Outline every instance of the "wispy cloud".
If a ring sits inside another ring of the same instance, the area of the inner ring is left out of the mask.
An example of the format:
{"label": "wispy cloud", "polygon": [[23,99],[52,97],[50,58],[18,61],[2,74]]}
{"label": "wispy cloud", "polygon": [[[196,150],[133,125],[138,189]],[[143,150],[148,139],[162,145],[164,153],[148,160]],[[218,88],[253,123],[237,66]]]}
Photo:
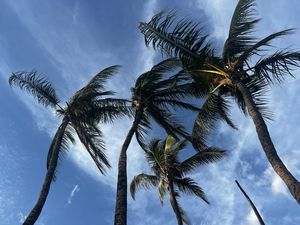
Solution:
{"label": "wispy cloud", "polygon": [[77,193],[81,190],[80,189],[78,184],[76,184],[70,193],[68,198],[67,203],[69,206],[71,204],[74,197],[76,193]]}

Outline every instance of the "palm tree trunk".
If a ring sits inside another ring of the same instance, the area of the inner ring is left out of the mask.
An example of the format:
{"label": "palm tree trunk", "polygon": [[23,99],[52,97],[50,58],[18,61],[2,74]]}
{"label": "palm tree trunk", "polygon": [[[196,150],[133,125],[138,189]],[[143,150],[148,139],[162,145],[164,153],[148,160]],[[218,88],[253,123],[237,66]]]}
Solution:
{"label": "palm tree trunk", "polygon": [[254,212],[260,223],[260,225],[265,225],[265,224],[257,209],[254,204],[250,198],[243,189],[240,185],[238,181],[236,179],[235,181],[237,185],[248,201],[252,208]]}
{"label": "palm tree trunk", "polygon": [[279,157],[274,146],[264,120],[261,114],[257,108],[251,95],[251,94],[245,85],[240,81],[236,81],[237,87],[242,94],[244,100],[250,116],[251,116],[253,121],[255,125],[257,134],[266,156],[274,170],[281,178],[284,182],[288,188],[290,192],[296,201],[300,204],[300,184],[297,180],[289,171]]}
{"label": "palm tree trunk", "polygon": [[39,216],[46,201],[54,175],[55,169],[56,169],[58,160],[60,147],[65,130],[69,122],[69,120],[65,118],[64,119],[57,131],[51,145],[52,149],[52,154],[51,158],[44,181],[39,197],[34,207],[29,214],[23,224],[24,225],[33,225],[37,220]]}
{"label": "palm tree trunk", "polygon": [[134,121],[131,128],[130,129],[122,146],[119,158],[118,167],[118,175],[117,188],[116,199],[115,214],[115,218],[114,225],[126,225],[127,223],[127,157],[126,153],[132,138],[137,129],[143,114],[143,110],[144,109],[140,108],[136,111]]}
{"label": "palm tree trunk", "polygon": [[183,225],[183,221],[181,212],[175,195],[173,182],[169,182],[168,192],[171,204],[172,207],[176,216],[178,223],[178,225]]}

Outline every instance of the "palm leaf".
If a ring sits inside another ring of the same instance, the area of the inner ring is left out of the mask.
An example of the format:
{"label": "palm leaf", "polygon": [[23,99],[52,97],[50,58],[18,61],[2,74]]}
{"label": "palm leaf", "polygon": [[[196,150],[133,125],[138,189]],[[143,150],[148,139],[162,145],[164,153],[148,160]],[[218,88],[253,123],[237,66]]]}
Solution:
{"label": "palm leaf", "polygon": [[134,177],[130,185],[130,192],[133,199],[135,199],[135,196],[136,190],[143,188],[145,189],[149,189],[152,187],[156,187],[159,183],[159,178],[156,176],[146,174],[142,173]]}
{"label": "palm leaf", "polygon": [[45,106],[50,106],[54,108],[59,104],[59,100],[52,85],[44,78],[38,75],[36,71],[27,72],[21,71],[22,72],[17,72],[12,74],[9,79],[9,83],[11,86],[15,85],[33,95],[33,96],[37,98],[38,102]]}
{"label": "palm leaf", "polygon": [[258,52],[262,50],[261,48],[263,47],[270,46],[270,42],[275,39],[283,36],[291,34],[294,30],[295,29],[287,29],[282,31],[274,33],[264,38],[248,48],[248,49],[245,50],[239,58],[238,60],[241,62],[242,62],[250,57],[250,56],[258,54]]}
{"label": "palm leaf", "polygon": [[299,67],[300,67],[300,51],[281,50],[276,52],[272,55],[271,56],[260,59],[253,68],[255,73],[255,76],[260,76],[267,80],[268,83],[273,83],[273,81],[277,81],[279,83],[285,79],[287,74],[293,77],[292,72],[294,68]]}
{"label": "palm leaf", "polygon": [[181,192],[188,194],[193,194],[202,199],[208,204],[209,204],[209,202],[206,196],[201,187],[199,187],[195,181],[192,179],[187,177],[185,178],[179,179],[175,179],[174,182],[175,184]]}
{"label": "palm leaf", "polygon": [[237,57],[250,47],[255,43],[255,39],[251,34],[255,26],[259,20],[255,17],[256,15],[254,8],[255,4],[255,0],[239,0],[232,17],[228,38],[224,44],[223,55],[224,60],[226,63],[228,58]]}
{"label": "palm leaf", "polygon": [[210,147],[202,151],[198,152],[192,156],[180,163],[178,170],[183,174],[186,174],[197,168],[197,167],[201,165],[213,163],[220,160],[226,155],[226,151],[215,147]]}
{"label": "palm leaf", "polygon": [[188,19],[176,20],[176,13],[172,11],[168,13],[161,12],[157,14],[147,23],[142,22],[139,26],[140,31],[144,34],[145,38],[145,42],[148,47],[152,43],[153,49],[158,49],[164,54],[168,56],[177,57],[181,59],[185,66],[189,65],[191,62],[199,64],[203,64],[206,57],[212,54],[213,50],[207,40],[207,35],[205,35],[202,28],[201,28],[195,23]]}
{"label": "palm leaf", "polygon": [[105,173],[105,166],[109,168],[111,166],[110,165],[106,156],[104,153],[105,148],[104,143],[102,139],[102,135],[100,130],[96,127],[85,124],[78,122],[77,122],[76,118],[72,118],[71,121],[72,124],[81,142],[90,155],[101,173]]}
{"label": "palm leaf", "polygon": [[94,99],[104,94],[109,94],[113,95],[115,93],[113,92],[104,92],[104,86],[105,82],[115,74],[118,70],[120,66],[117,65],[106,68],[98,73],[91,79],[87,85],[75,93],[75,95],[71,98],[70,103],[71,105],[73,101],[83,102],[87,100]]}

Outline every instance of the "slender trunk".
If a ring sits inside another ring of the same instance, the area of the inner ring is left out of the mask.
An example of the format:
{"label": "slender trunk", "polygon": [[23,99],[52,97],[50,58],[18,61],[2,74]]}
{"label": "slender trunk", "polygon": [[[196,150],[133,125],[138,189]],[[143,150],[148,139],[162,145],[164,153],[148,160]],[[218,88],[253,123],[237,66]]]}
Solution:
{"label": "slender trunk", "polygon": [[173,182],[169,182],[168,192],[170,200],[171,205],[176,216],[178,223],[178,225],[183,225],[183,221],[182,214],[179,207],[177,200],[175,195]]}
{"label": "slender trunk", "polygon": [[250,116],[251,116],[253,121],[255,125],[257,134],[266,156],[274,170],[281,178],[284,182],[288,188],[290,192],[296,201],[300,204],[300,184],[297,180],[289,171],[279,157],[274,146],[269,133],[267,127],[261,114],[257,108],[251,95],[249,91],[241,81],[236,81],[237,88],[239,89],[242,94],[244,100]]}
{"label": "slender trunk", "polygon": [[119,158],[118,167],[118,175],[117,188],[116,199],[115,214],[115,218],[114,225],[126,225],[127,223],[127,157],[126,153],[132,138],[137,129],[143,114],[143,109],[139,108],[136,112],[133,124],[132,125],[122,146]]}
{"label": "slender trunk", "polygon": [[240,185],[238,181],[236,179],[235,181],[237,185],[248,201],[252,208],[254,212],[260,223],[260,225],[265,225],[265,224],[257,209],[254,204],[250,198],[243,189]]}
{"label": "slender trunk", "polygon": [[45,203],[50,189],[51,183],[53,179],[54,173],[57,166],[58,159],[60,147],[62,140],[64,132],[67,126],[69,121],[65,118],[55,134],[55,136],[51,145],[52,149],[52,155],[50,161],[41,191],[38,199],[35,205],[27,217],[23,224],[24,225],[32,225],[35,223],[39,216]]}

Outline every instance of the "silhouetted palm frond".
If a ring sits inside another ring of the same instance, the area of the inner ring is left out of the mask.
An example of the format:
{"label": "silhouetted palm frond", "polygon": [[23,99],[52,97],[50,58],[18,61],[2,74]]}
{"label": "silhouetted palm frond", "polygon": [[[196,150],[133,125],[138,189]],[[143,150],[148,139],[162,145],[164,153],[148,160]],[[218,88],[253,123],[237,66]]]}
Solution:
{"label": "silhouetted palm frond", "polygon": [[145,38],[145,42],[148,47],[152,43],[153,48],[161,50],[162,53],[172,57],[177,57],[181,59],[185,66],[187,66],[192,63],[203,64],[206,57],[212,55],[213,49],[208,40],[207,41],[208,36],[204,34],[203,28],[200,27],[195,23],[188,19],[178,20],[176,18],[176,14],[174,11],[168,12],[170,13],[161,12],[152,17],[149,23],[140,23],[139,27],[140,31],[144,34]]}
{"label": "silhouetted palm frond", "polygon": [[22,72],[17,72],[12,74],[9,79],[9,83],[12,87],[14,85],[19,87],[20,88],[25,90],[32,95],[37,98],[38,102],[45,106],[50,106],[54,108],[58,107],[59,100],[52,85],[44,78],[39,75],[38,75],[36,71],[27,72],[21,71]]}
{"label": "silhouetted palm frond", "polygon": [[143,188],[146,189],[151,189],[149,188],[158,186],[159,182],[159,178],[156,176],[146,174],[142,173],[134,177],[130,185],[130,192],[133,199],[135,199],[135,194],[137,189]]}

